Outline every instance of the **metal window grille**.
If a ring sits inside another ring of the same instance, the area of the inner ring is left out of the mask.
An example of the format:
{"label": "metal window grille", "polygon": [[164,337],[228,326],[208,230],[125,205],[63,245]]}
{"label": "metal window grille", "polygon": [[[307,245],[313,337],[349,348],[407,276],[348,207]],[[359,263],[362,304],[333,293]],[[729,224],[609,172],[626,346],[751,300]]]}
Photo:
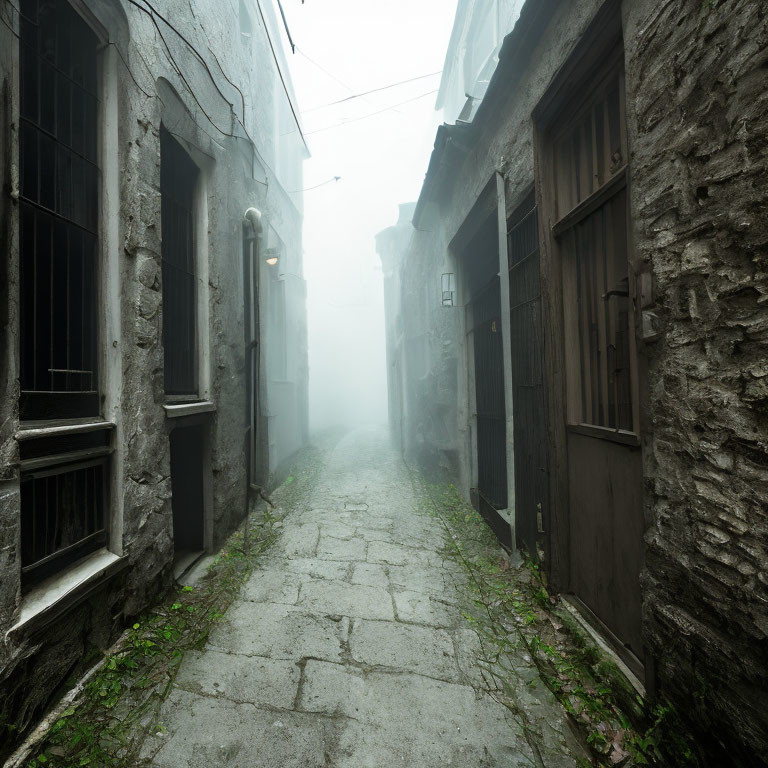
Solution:
{"label": "metal window grille", "polygon": [[64,0],[21,0],[20,53],[20,298],[21,418],[57,418],[97,414],[98,410],[96,292],[100,172],[97,161],[97,125],[99,106],[97,91],[97,37],[85,22]]}
{"label": "metal window grille", "polygon": [[106,471],[108,459],[104,458],[83,463],[54,467],[27,474],[22,477],[21,498],[22,577],[25,586],[38,582],[57,570],[106,544],[105,510],[106,506]]}
{"label": "metal window grille", "polygon": [[165,128],[161,128],[161,199],[163,327],[165,391],[168,396],[194,396],[198,394],[197,368],[197,287],[194,218],[194,192],[198,175],[198,168],[180,145]]}
{"label": "metal window grille", "polygon": [[472,303],[473,314],[475,381],[478,457],[478,491],[494,509],[504,509],[507,505],[506,424],[501,317],[500,284],[498,277],[494,279]]}
{"label": "metal window grille", "polygon": [[537,212],[533,192],[512,214],[508,222],[508,238],[511,358],[512,362],[515,502],[516,536],[532,556],[536,553],[539,536],[548,529],[548,502],[547,416],[544,380],[544,346],[541,307],[540,257],[539,248]]}

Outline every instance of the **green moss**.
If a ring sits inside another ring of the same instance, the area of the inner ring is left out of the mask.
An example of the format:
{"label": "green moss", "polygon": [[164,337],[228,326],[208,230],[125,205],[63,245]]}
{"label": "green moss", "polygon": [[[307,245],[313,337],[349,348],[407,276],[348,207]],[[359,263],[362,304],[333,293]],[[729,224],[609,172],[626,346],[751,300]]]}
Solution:
{"label": "green moss", "polygon": [[545,576],[536,562],[528,561],[518,568],[510,567],[493,534],[478,513],[462,499],[453,485],[430,485],[414,474],[414,485],[420,496],[422,509],[440,520],[445,529],[445,552],[465,568],[469,577],[469,591],[476,610],[465,615],[472,628],[478,633],[488,661],[509,672],[508,680],[493,679],[494,686],[501,685],[508,699],[514,699],[516,657],[522,644],[538,668],[541,680],[558,699],[579,730],[597,765],[701,766],[705,764],[698,756],[674,712],[668,705],[649,710],[614,662],[607,658],[574,618],[547,589]]}
{"label": "green moss", "polygon": [[[251,515],[246,523],[227,540],[199,587],[175,587],[162,597],[152,609],[134,621],[116,650],[104,659],[103,665],[87,684],[75,703],[55,722],[36,751],[26,764],[26,768],[70,768],[85,766],[112,768],[133,768],[139,764],[138,755],[146,736],[164,730],[159,718],[161,706],[171,689],[176,673],[185,653],[204,648],[213,626],[224,614],[277,534],[274,527],[279,520],[267,507]],[[316,481],[320,467],[317,448],[303,451],[292,471],[289,489],[279,489],[281,504],[289,508],[292,499]]]}

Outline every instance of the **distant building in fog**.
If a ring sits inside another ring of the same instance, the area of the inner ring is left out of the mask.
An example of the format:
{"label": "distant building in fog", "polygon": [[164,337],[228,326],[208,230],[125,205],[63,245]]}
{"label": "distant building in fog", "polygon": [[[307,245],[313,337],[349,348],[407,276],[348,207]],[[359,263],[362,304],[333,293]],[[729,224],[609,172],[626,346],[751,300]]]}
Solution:
{"label": "distant building in fog", "polygon": [[302,161],[307,157],[272,11],[251,0],[221,3],[164,2],[162,14],[123,0],[23,0],[4,4],[0,38],[0,79],[3,88],[0,225],[4,257],[0,270],[0,635],[0,759],[30,726],[89,646],[103,647],[199,553],[213,551],[246,514],[250,486],[262,486],[307,438],[307,362],[304,282],[302,276]]}

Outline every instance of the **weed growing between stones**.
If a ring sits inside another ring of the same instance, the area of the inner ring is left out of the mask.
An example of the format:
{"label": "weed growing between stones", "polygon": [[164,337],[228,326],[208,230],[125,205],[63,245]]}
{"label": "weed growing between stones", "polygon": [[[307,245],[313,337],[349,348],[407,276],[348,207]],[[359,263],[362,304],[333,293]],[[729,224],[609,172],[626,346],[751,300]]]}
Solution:
{"label": "weed growing between stones", "polygon": [[175,587],[151,610],[132,625],[119,642],[116,650],[106,658],[100,670],[90,679],[73,705],[65,710],[49,731],[33,757],[26,764],[27,768],[70,768],[74,766],[135,766],[139,764],[138,755],[146,735],[164,730],[158,720],[160,707],[170,691],[177,671],[186,651],[203,648],[212,625],[223,615],[254,568],[261,554],[273,541],[275,518],[268,512],[250,516],[249,524],[232,534],[198,587]]}
{"label": "weed growing between stones", "polygon": [[[25,768],[73,768],[77,767],[134,768],[143,764],[138,755],[147,735],[164,731],[159,715],[162,704],[169,693],[184,654],[191,650],[202,649],[215,622],[222,617],[258,563],[261,555],[279,534],[283,519],[267,505],[250,515],[239,529],[231,535],[210,567],[205,579],[196,587],[176,586],[126,632],[98,671],[88,682],[71,707],[64,711],[25,764]],[[307,445],[297,456],[287,481],[271,495],[279,509],[289,510],[306,490],[315,485],[322,467],[322,448]],[[342,433],[330,431],[319,442],[332,446]]]}
{"label": "weed growing between stones", "polygon": [[[468,582],[475,610],[464,615],[481,640],[482,656],[479,663],[486,691],[509,708],[530,734],[529,742],[535,751],[549,739],[542,726],[526,714],[535,710],[535,687],[543,684],[556,696],[589,749],[595,766],[673,766],[681,768],[701,768],[705,763],[691,739],[687,736],[673,707],[665,702],[650,708],[634,690],[613,662],[604,655],[556,596],[551,596],[537,564],[528,561],[515,568],[502,554],[498,542],[479,514],[461,498],[453,485],[432,485],[413,477],[425,511],[439,518],[446,532],[446,554],[462,565],[469,577]],[[522,661],[533,661],[538,674],[527,674]]]}

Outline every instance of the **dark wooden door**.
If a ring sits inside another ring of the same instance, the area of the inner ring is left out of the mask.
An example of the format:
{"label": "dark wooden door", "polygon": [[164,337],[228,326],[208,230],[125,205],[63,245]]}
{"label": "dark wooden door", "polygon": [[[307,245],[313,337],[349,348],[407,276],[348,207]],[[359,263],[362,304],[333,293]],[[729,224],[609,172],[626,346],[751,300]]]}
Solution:
{"label": "dark wooden door", "polygon": [[630,155],[625,120],[624,54],[619,46],[602,58],[600,72],[590,81],[561,91],[569,94],[552,122],[550,140],[553,189],[543,190],[542,199],[548,203],[552,233],[562,269],[562,310],[565,386],[565,408],[570,564],[569,582],[574,593],[611,632],[620,645],[642,661],[640,572],[643,564],[642,456],[638,397],[640,364],[635,334],[637,323],[630,266],[630,238],[628,188]]}
{"label": "dark wooden door", "polygon": [[510,301],[510,331],[512,363],[515,484],[515,527],[517,543],[533,557],[537,557],[537,541],[548,529],[547,427],[543,367],[543,338],[541,308],[540,265],[536,206],[532,193],[511,216],[508,223],[508,238]]}
{"label": "dark wooden door", "polygon": [[643,562],[642,462],[636,395],[638,361],[634,333],[635,322],[628,270],[626,214],[627,206],[626,190],[618,181],[616,193],[564,233],[562,240],[564,255],[564,287],[569,393],[567,440],[571,552],[571,582],[574,592],[637,658],[642,661],[640,570]]}
{"label": "dark wooden door", "polygon": [[473,301],[473,327],[477,432],[478,494],[480,510],[483,515],[500,540],[507,545],[511,544],[509,525],[496,511],[506,509],[508,503],[506,451],[506,415],[504,385],[503,347],[501,321],[500,284],[497,276]]}

